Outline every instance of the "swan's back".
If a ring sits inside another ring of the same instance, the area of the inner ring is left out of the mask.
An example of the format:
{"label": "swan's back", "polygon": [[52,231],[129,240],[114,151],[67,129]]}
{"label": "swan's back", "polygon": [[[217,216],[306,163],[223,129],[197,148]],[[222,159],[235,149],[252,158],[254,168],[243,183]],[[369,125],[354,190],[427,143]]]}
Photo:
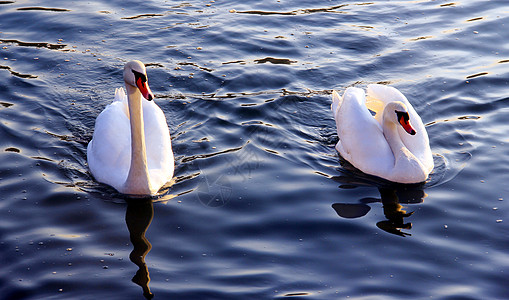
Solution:
{"label": "swan's back", "polygon": [[[87,158],[90,170],[97,181],[110,185],[120,192],[124,190],[124,184],[127,178],[131,162],[131,130],[129,117],[127,96],[122,88],[117,88],[115,94],[115,99],[97,116],[93,138],[87,148]],[[142,101],[143,105],[144,128],[147,160],[151,185],[159,188],[173,177],[174,162],[170,135],[164,114],[158,106],[152,101]]]}
{"label": "swan's back", "polygon": [[89,167],[91,172],[97,181],[108,184],[118,190],[121,188],[127,177],[130,165],[130,126],[127,107],[127,98],[122,88],[116,89],[114,101],[103,110],[96,119],[93,137],[87,148],[87,158]]}
{"label": "swan's back", "polygon": [[355,87],[350,87],[345,92],[341,99],[335,91],[333,94],[333,101],[332,110],[337,109],[334,113],[339,140],[336,146],[336,148],[343,158],[350,162],[359,169],[366,173],[380,176],[383,172],[387,172],[394,164],[394,160],[380,159],[380,157],[393,157],[391,150],[383,135],[382,128],[369,111],[365,104],[365,94],[363,90]]}
{"label": "swan's back", "polygon": [[145,127],[144,134],[145,132],[146,151],[149,174],[152,185],[160,187],[170,180],[173,176],[174,166],[174,158],[171,143],[170,133],[167,125],[165,116],[163,112],[154,101],[143,101],[143,112]]}

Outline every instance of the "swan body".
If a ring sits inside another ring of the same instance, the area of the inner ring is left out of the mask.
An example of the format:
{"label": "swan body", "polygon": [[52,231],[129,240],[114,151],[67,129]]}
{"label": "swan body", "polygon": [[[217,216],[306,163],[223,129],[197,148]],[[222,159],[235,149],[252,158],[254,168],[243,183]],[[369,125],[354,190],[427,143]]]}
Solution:
{"label": "swan body", "polygon": [[96,119],[93,137],[87,148],[87,158],[90,171],[96,180],[114,187],[120,193],[140,196],[155,195],[162,186],[172,178],[174,170],[174,161],[169,130],[164,114],[154,101],[151,101],[154,97],[148,85],[145,66],[139,61],[131,61],[124,66],[124,78],[127,96],[123,88],[116,88],[114,101],[105,108]]}
{"label": "swan body", "polygon": [[[400,183],[419,183],[425,181],[434,166],[427,133],[421,119],[404,95],[395,88],[377,84],[368,85],[367,94],[361,88],[349,87],[341,98],[335,90],[332,96],[333,102],[331,107],[335,118],[339,139],[336,148],[340,155],[354,166],[365,173],[383,178],[390,181]],[[374,117],[370,111],[376,112]]]}

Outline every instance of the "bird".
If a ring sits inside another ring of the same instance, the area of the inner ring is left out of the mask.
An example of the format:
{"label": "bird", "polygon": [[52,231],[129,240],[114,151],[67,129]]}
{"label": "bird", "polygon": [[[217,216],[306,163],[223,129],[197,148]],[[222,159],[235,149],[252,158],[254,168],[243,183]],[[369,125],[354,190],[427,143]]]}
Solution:
{"label": "bird", "polygon": [[148,79],[145,65],[140,61],[134,60],[125,64],[123,74],[127,95],[122,87],[116,89],[114,99],[96,118],[93,136],[87,147],[87,160],[90,171],[96,181],[109,185],[122,194],[137,196],[155,196],[160,188],[173,177],[174,169],[174,158],[172,150],[170,133],[164,113],[153,100],[154,96],[148,84]]}
{"label": "bird", "polygon": [[407,99],[400,91],[393,87],[379,84],[370,84],[367,88],[367,93],[362,89],[355,87],[348,87],[341,98],[337,92],[333,90],[331,107],[335,120],[339,139],[335,148],[343,158],[364,173],[382,178],[397,183],[412,184],[426,181],[434,166],[428,135],[420,117]]}

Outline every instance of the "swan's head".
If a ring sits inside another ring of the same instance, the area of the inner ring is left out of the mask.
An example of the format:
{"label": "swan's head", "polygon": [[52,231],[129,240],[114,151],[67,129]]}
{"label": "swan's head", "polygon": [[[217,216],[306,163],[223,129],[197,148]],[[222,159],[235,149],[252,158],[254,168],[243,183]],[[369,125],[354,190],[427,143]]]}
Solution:
{"label": "swan's head", "polygon": [[402,126],[408,134],[413,135],[417,134],[410,122],[409,114],[405,104],[399,101],[395,101],[390,103],[389,103],[385,109],[389,115],[391,121]]}
{"label": "swan's head", "polygon": [[137,88],[138,88],[144,98],[150,101],[155,98],[149,87],[148,82],[148,78],[146,73],[146,69],[143,63],[137,60],[135,60],[127,63],[124,68],[124,75],[123,73],[125,83]]}

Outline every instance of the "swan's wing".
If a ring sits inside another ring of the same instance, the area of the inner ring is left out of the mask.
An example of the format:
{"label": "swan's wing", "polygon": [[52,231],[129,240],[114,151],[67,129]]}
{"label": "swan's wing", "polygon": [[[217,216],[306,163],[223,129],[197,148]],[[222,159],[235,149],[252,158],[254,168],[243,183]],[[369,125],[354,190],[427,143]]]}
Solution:
{"label": "swan's wing", "polygon": [[163,185],[172,178],[174,169],[174,158],[171,145],[171,139],[170,134],[164,113],[157,105],[154,101],[143,101],[143,111],[145,127],[145,133],[147,160],[151,181],[153,185],[159,187]]}
{"label": "swan's wing", "polygon": [[[103,110],[96,119],[93,137],[87,148],[87,158],[90,170],[97,181],[102,182],[114,187],[118,190],[125,181],[130,163],[130,127],[129,120],[126,114],[125,101],[127,100],[122,98],[123,89],[117,89],[114,101]],[[124,92],[123,97],[126,97]]]}
{"label": "swan's wing", "polygon": [[394,158],[383,134],[381,126],[372,116],[365,104],[365,96],[364,91],[358,88],[350,87],[345,92],[335,114],[338,136],[340,140],[336,147],[342,157],[347,160],[363,172],[374,175],[384,174],[394,163]]}
{"label": "swan's wing", "polygon": [[408,100],[400,91],[393,87],[377,84],[368,85],[367,94],[369,99],[376,99],[385,105],[390,102],[396,101],[400,101],[405,104],[409,113],[411,123],[417,133],[417,134],[413,136],[406,133],[402,127],[398,126],[398,131],[402,141],[405,145],[424,166],[428,170],[428,174],[433,168],[433,161],[432,154],[429,143],[429,138],[426,130],[421,118]]}

